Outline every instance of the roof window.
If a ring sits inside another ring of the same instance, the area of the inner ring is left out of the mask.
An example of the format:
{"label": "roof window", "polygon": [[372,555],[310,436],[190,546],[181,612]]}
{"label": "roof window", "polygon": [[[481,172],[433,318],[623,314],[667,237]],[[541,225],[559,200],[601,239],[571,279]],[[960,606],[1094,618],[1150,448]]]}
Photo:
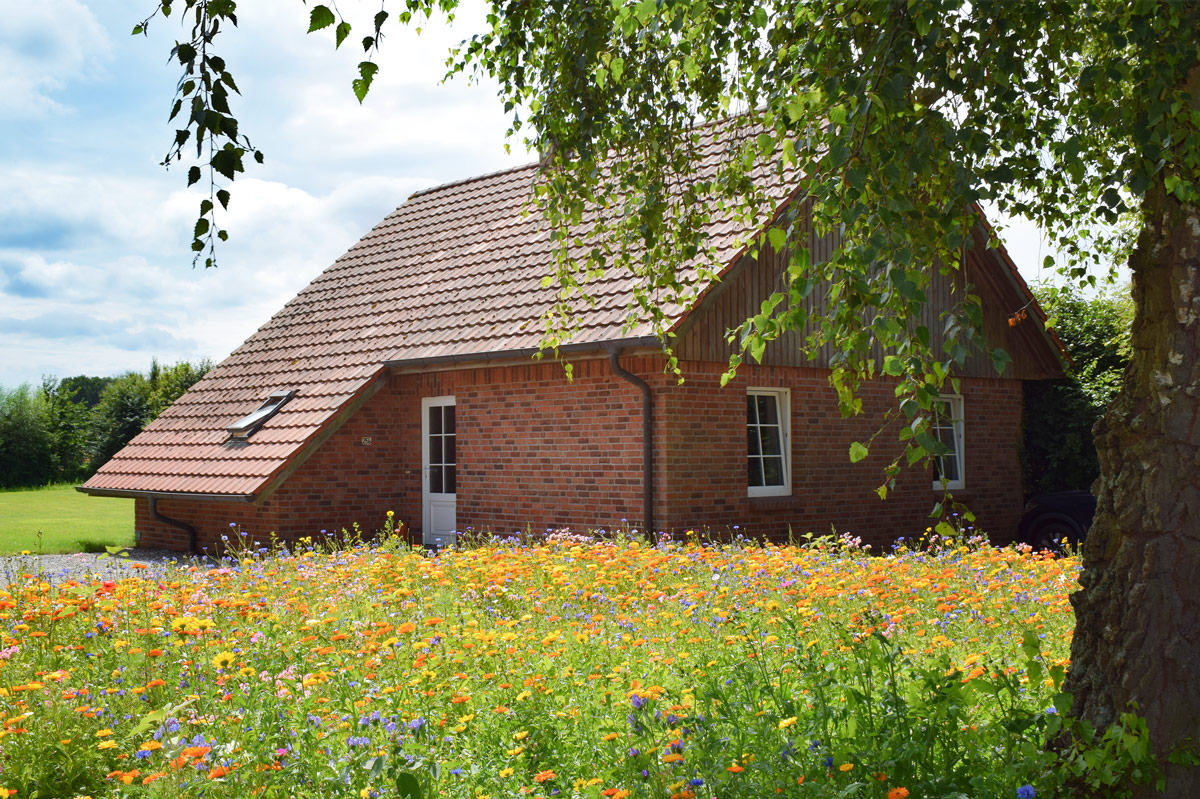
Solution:
{"label": "roof window", "polygon": [[227,427],[231,440],[244,441],[280,410],[298,392],[294,390],[283,390],[271,393],[265,402],[256,410]]}

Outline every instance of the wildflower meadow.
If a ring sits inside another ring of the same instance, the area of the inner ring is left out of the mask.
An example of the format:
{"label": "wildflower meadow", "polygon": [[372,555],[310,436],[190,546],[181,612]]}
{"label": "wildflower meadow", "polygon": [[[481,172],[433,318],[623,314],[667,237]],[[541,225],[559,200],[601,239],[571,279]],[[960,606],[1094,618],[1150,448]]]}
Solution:
{"label": "wildflower meadow", "polygon": [[[1068,698],[1060,692],[1074,619],[1067,597],[1077,579],[1078,559],[950,540],[873,555],[849,540],[824,539],[793,545],[601,538],[560,534],[539,543],[494,539],[432,555],[401,543],[302,542],[291,550],[236,545],[219,564],[193,562],[109,580],[39,574],[33,561],[0,592],[0,796],[35,797],[583,797],[941,797],[1046,797],[1066,792],[1069,779],[1114,780],[1122,759],[1078,745],[1065,756],[1045,744],[1063,734]],[[1096,745],[1124,751],[1145,743],[1132,719],[1127,730]]]}

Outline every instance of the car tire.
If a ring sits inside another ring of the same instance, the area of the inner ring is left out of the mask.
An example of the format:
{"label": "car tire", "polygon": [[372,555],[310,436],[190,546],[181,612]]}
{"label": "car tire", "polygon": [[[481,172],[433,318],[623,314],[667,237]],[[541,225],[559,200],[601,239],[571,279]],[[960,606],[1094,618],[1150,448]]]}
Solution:
{"label": "car tire", "polygon": [[1071,521],[1064,519],[1050,519],[1038,525],[1030,536],[1030,543],[1035,551],[1048,550],[1056,552],[1062,551],[1064,547],[1063,543],[1064,538],[1069,545],[1074,546],[1078,544],[1082,538],[1079,528]]}

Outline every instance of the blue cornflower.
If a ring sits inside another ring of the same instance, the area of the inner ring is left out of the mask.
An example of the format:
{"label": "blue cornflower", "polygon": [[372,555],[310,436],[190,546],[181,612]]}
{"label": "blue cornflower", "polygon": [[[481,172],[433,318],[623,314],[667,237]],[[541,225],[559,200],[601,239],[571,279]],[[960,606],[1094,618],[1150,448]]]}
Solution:
{"label": "blue cornflower", "polygon": [[1021,786],[1017,789],[1017,795],[1018,799],[1034,799],[1036,792],[1033,786],[1029,784]]}

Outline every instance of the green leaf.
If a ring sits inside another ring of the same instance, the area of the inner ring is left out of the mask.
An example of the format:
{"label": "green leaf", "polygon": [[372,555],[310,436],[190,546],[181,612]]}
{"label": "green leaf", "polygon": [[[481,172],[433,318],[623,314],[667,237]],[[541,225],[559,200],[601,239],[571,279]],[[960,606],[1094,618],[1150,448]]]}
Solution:
{"label": "green leaf", "polygon": [[859,442],[854,442],[850,445],[849,452],[849,458],[852,463],[856,463],[862,461],[868,456],[869,452],[868,448]]}
{"label": "green leaf", "polygon": [[318,5],[312,8],[310,16],[310,26],[308,30],[309,33],[319,30],[334,24],[336,19],[332,11],[326,5]]}
{"label": "green leaf", "polygon": [[188,172],[188,186],[193,185],[199,181],[201,177],[201,169],[197,166],[192,166]]}
{"label": "green leaf", "polygon": [[617,57],[612,59],[609,64],[609,69],[615,84],[620,82],[624,67],[624,62],[622,58]]}
{"label": "green leaf", "polygon": [[423,799],[422,791],[419,783],[415,776],[410,773],[403,772],[398,774],[396,780],[397,788],[400,799]]}
{"label": "green leaf", "polygon": [[773,227],[768,230],[768,237],[771,247],[777,252],[781,252],[784,248],[786,244],[787,234],[783,228]]}
{"label": "green leaf", "polygon": [[359,64],[359,72],[361,77],[352,81],[352,89],[361,105],[368,93],[376,73],[378,72],[378,66],[370,61],[364,61]]}
{"label": "green leaf", "polygon": [[216,192],[216,197],[222,208],[227,210],[230,197],[230,193],[226,190],[222,189]]}
{"label": "green leaf", "polygon": [[351,29],[350,23],[343,21],[337,25],[335,32],[335,49],[340,47],[350,33]]}
{"label": "green leaf", "polygon": [[1041,650],[1041,644],[1039,639],[1036,634],[1031,630],[1026,630],[1023,635],[1022,640],[1022,649],[1027,659],[1033,659],[1039,655]]}
{"label": "green leaf", "polygon": [[904,373],[903,360],[896,355],[889,355],[884,357],[883,364],[883,373],[892,376],[898,376]]}

